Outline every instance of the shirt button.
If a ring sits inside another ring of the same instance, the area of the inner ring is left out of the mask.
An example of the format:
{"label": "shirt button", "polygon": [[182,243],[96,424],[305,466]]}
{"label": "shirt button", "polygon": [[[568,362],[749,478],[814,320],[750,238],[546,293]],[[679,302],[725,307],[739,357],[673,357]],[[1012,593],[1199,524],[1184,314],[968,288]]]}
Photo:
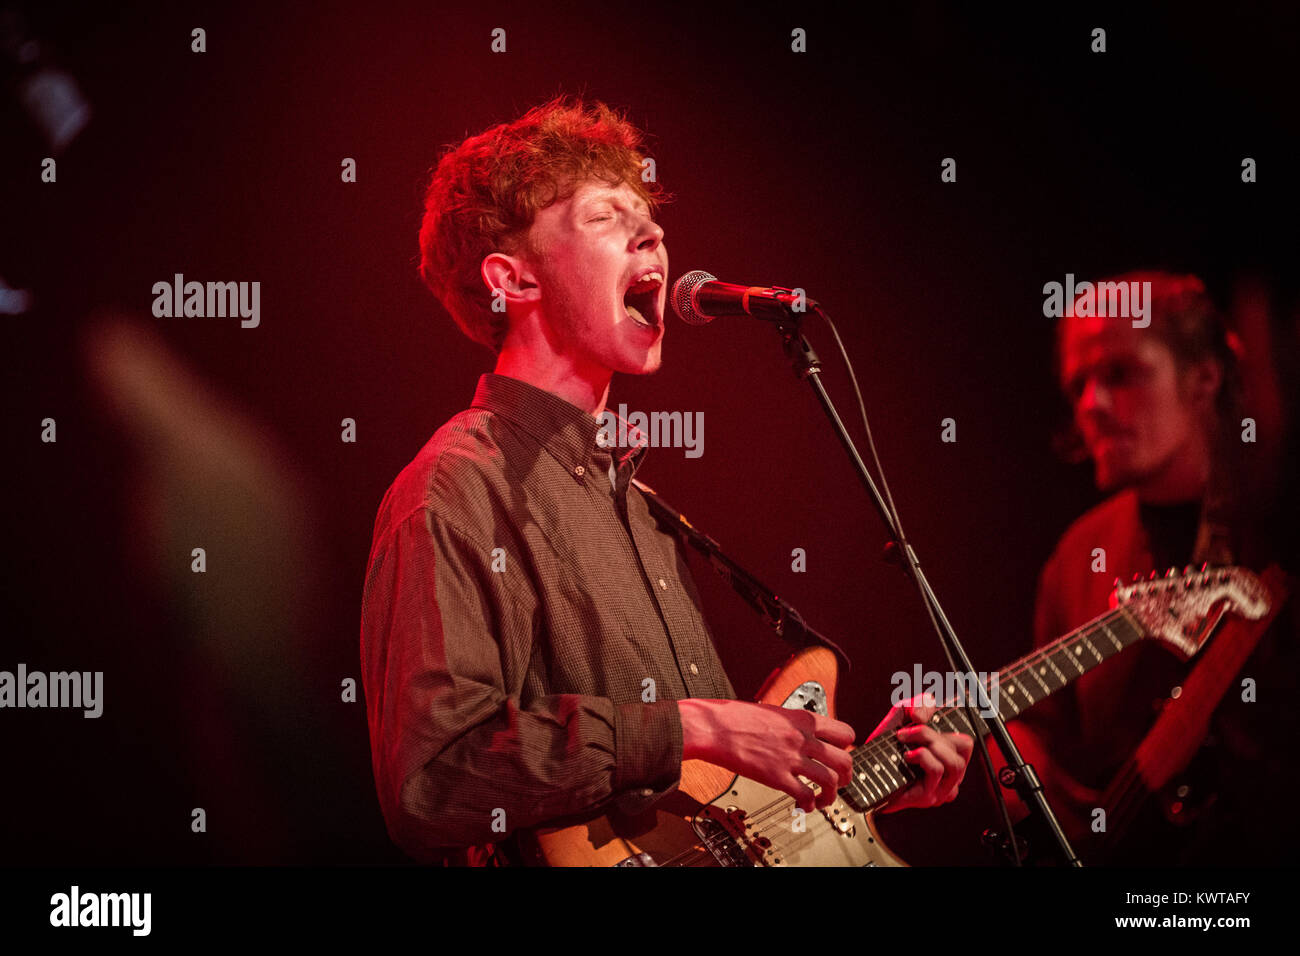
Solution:
{"label": "shirt button", "polygon": [[665,580],[662,577],[657,580],[662,590],[667,590],[668,586]]}
{"label": "shirt button", "polygon": [[689,665],[689,668],[693,675],[698,675],[699,671],[697,666],[694,662]]}
{"label": "shirt button", "polygon": [[640,792],[642,796],[647,797],[652,796],[654,792],[653,789],[647,788],[643,788]]}
{"label": "shirt button", "polygon": [[574,474],[579,477],[581,477],[585,474],[585,470],[584,466],[580,465],[574,469]]}

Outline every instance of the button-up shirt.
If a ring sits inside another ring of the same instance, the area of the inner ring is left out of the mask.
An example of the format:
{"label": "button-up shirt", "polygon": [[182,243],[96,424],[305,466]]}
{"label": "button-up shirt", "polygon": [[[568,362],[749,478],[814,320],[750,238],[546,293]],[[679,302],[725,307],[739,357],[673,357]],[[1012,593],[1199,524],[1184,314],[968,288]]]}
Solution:
{"label": "button-up shirt", "polygon": [[519,380],[491,373],[481,376],[472,405],[442,426],[388,489],[379,509],[364,587],[361,650],[376,785],[390,836],[409,854],[424,861],[473,859],[446,850],[496,843],[515,830],[611,807],[634,813],[649,806],[679,782],[683,732],[676,701],[687,697],[736,698],[720,663],[677,537],[656,523],[641,492],[630,481],[648,453],[645,436],[629,426],[627,448],[591,415],[552,393]]}

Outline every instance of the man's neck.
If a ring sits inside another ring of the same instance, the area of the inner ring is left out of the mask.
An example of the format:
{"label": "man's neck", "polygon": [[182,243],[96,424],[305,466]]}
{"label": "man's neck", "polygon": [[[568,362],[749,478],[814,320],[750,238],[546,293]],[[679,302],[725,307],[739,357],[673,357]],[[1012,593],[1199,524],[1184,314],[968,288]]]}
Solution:
{"label": "man's neck", "polygon": [[609,370],[590,367],[584,370],[575,369],[572,364],[552,359],[540,361],[532,354],[523,350],[506,348],[500,353],[494,373],[520,380],[556,395],[590,414],[599,420],[606,406],[612,374]]}

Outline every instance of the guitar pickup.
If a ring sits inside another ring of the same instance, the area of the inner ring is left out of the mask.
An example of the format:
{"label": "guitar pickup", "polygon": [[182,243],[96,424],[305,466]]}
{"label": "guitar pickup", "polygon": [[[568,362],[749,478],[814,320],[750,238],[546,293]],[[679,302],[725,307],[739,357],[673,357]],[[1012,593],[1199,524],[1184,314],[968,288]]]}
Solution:
{"label": "guitar pickup", "polygon": [[849,837],[856,836],[856,823],[848,809],[841,800],[837,800],[827,807],[821,810],[822,815],[839,834]]}

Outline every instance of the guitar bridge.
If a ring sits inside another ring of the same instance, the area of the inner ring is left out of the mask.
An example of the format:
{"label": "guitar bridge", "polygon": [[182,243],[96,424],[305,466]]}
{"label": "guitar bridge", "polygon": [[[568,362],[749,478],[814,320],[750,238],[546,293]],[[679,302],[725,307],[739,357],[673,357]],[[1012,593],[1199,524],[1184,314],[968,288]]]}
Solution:
{"label": "guitar bridge", "polygon": [[704,846],[721,866],[728,867],[755,866],[754,862],[741,842],[744,838],[744,813],[731,808],[725,813],[712,806],[708,806],[694,819],[694,827]]}

